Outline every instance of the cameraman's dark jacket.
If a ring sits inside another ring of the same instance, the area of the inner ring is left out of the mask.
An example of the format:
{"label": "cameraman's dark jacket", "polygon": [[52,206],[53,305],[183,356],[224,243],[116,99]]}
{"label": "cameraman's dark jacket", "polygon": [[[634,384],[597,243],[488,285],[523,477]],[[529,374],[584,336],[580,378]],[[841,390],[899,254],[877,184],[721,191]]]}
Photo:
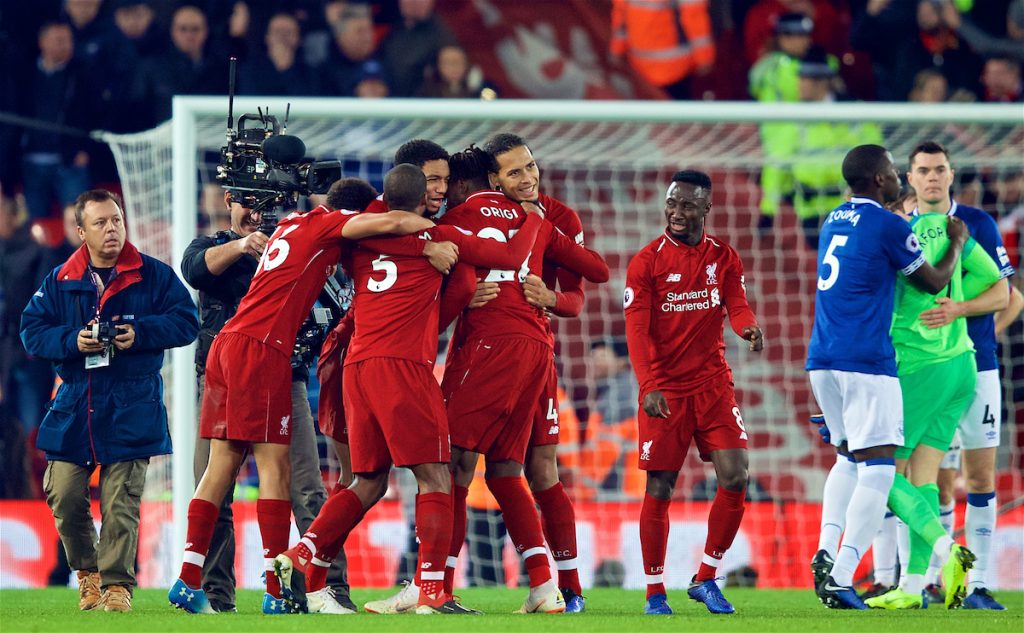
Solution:
{"label": "cameraman's dark jacket", "polygon": [[[206,359],[213,339],[236,312],[240,302],[246,293],[258,265],[258,259],[245,254],[230,265],[225,271],[218,275],[211,273],[205,261],[205,253],[208,249],[242,238],[237,233],[229,230],[195,238],[186,249],[181,262],[182,275],[188,284],[199,291],[200,315],[200,325],[195,362],[197,373],[201,375],[205,370]],[[301,366],[292,370],[292,380],[305,382],[308,378],[308,367]]]}
{"label": "cameraman's dark jacket", "polygon": [[61,266],[50,272],[23,312],[20,334],[29,354],[53,361],[63,381],[39,429],[37,446],[46,452],[47,459],[87,465],[119,462],[172,452],[160,373],[165,349],[186,345],[194,340],[198,329],[195,307],[187,290],[168,265],[138,252],[134,246],[126,242],[100,302],[99,321],[134,325],[135,341],[129,349],[115,353],[108,367],[85,370],[85,356],[77,347],[77,334],[96,314],[97,292],[88,275],[89,253],[84,244]]}

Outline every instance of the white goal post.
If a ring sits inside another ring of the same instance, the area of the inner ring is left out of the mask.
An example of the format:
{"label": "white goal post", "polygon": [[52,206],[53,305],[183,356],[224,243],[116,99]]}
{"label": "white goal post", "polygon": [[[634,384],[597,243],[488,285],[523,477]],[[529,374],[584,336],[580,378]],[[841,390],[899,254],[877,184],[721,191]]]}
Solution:
{"label": "white goal post", "polygon": [[[714,219],[747,238],[755,232],[748,215],[757,216],[757,172],[766,163],[757,126],[770,122],[877,124],[902,171],[908,150],[921,141],[934,139],[950,144],[954,167],[969,165],[973,170],[1024,171],[1019,146],[1024,137],[1024,117],[1020,105],[853,103],[813,104],[765,104],[742,102],[680,102],[500,100],[490,102],[461,100],[301,98],[236,97],[234,118],[261,108],[281,119],[290,103],[289,133],[301,137],[311,157],[389,163],[397,146],[413,138],[430,138],[454,153],[499,131],[512,131],[526,138],[543,170],[558,170],[573,207],[599,201],[620,216],[601,229],[591,243],[597,251],[634,252],[657,234],[664,178],[652,178],[686,167],[727,175],[717,188],[743,187],[744,193],[731,208],[744,208],[742,221]],[[225,141],[227,106],[226,97],[174,97],[172,122],[151,131],[133,135],[103,135],[112,148],[122,177],[128,217],[163,218],[162,246],[149,249],[180,271],[180,259],[187,245],[196,237],[200,174]],[[173,349],[169,402],[174,450],[171,483],[174,522],[172,550],[184,543],[187,507],[194,489],[192,460],[197,416],[193,347]],[[599,294],[599,315],[582,324],[584,336],[562,346],[576,356],[585,355],[586,344],[615,330],[601,321],[614,313],[614,277],[607,293]],[[802,352],[781,358],[778,371],[788,380],[802,380]],[[813,295],[786,318],[809,324]],[[764,261],[793,247],[780,241]],[[772,292],[785,299],[782,270]],[[158,175],[133,183],[132,175],[144,171]],[[628,258],[613,265],[613,276],[624,270]],[[729,358],[736,370],[736,348],[730,343]],[[749,369],[751,377],[774,368]],[[583,221],[589,240],[595,228]],[[737,185],[736,173],[746,174]],[[796,232],[799,226],[783,223]]]}

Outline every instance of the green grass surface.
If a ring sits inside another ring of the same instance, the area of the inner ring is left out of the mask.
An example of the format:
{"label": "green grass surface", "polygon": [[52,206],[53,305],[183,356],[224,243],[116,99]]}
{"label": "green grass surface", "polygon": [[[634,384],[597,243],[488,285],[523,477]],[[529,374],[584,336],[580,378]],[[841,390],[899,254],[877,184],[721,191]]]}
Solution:
{"label": "green grass surface", "polygon": [[[731,616],[711,616],[702,605],[688,601],[683,590],[671,592],[669,598],[676,613],[671,616],[643,616],[644,592],[597,588],[588,592],[587,613],[566,615],[517,615],[510,613],[520,606],[526,590],[494,589],[459,589],[464,604],[486,612],[484,617],[424,616],[413,615],[383,616],[362,613],[351,616],[294,615],[268,617],[258,613],[262,594],[254,591],[239,592],[239,613],[202,616],[187,614],[169,607],[163,590],[137,590],[134,599],[134,611],[129,614],[77,611],[77,592],[69,589],[22,590],[0,590],[0,629],[5,633],[17,631],[52,631],[59,632],[96,631],[126,633],[146,631],[206,631],[252,633],[264,631],[293,631],[303,633],[315,631],[465,631],[581,632],[588,631],[695,631],[700,633],[783,631],[877,631],[886,632],[943,631],[951,633],[1002,631],[1017,633],[1024,631],[1024,593],[1001,592],[997,596],[1010,610],[1002,612],[934,609],[899,612],[875,611],[864,612],[832,611],[821,606],[811,591],[727,589],[726,593],[738,610]],[[383,590],[356,590],[353,596],[358,604],[391,593]]]}

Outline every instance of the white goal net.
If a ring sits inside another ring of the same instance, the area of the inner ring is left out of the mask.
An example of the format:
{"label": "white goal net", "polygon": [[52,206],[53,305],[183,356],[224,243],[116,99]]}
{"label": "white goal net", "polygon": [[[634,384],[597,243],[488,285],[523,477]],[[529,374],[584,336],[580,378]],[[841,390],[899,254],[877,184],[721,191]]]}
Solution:
{"label": "white goal net", "polygon": [[[336,99],[293,99],[288,131],[304,140],[310,157],[342,160],[344,175],[365,178],[379,189],[397,148],[408,140],[426,137],[454,153],[506,130],[527,140],[542,170],[542,190],[572,206],[581,216],[589,245],[607,258],[612,280],[603,286],[586,285],[586,304],[580,319],[556,319],[563,442],[559,449],[563,478],[576,504],[583,585],[643,586],[637,523],[644,481],[636,467],[635,390],[624,351],[623,288],[628,259],[664,229],[663,194],[673,172],[687,167],[707,171],[713,179],[713,205],[707,230],[733,245],[744,261],[748,294],[768,341],[762,355],[750,354],[727,329],[727,353],[750,440],[751,504],[725,566],[738,583],[756,574],[758,586],[810,586],[805,567],[816,545],[821,488],[834,453],[822,444],[807,417],[815,410],[803,365],[813,317],[815,254],[793,205],[807,188],[784,192],[773,226],[759,225],[763,168],[789,173],[801,165],[838,166],[851,143],[814,149],[800,144],[789,156],[762,150],[762,125],[791,126],[799,135],[816,126],[842,126],[852,143],[883,141],[903,168],[913,146],[930,139],[948,147],[957,176],[953,193],[961,203],[981,207],[999,217],[1008,240],[1021,233],[1024,123],[1018,106],[834,104],[827,107],[726,103],[371,101]],[[173,122],[141,134],[105,137],[114,152],[124,189],[130,236],[140,249],[177,267],[184,247],[196,234],[226,228],[220,191],[213,177],[225,131],[226,99],[176,98]],[[175,448],[174,458],[154,465],[147,495],[153,520],[140,548],[142,584],[166,585],[176,572],[184,536],[185,509],[193,489],[191,452],[197,419],[191,349],[175,350],[167,382]],[[366,520],[347,546],[352,585],[394,585],[409,539],[398,487]],[[715,488],[713,470],[691,455],[677,480],[665,582],[685,587],[703,548],[707,507]],[[1001,504],[1022,498],[1024,337],[1019,319],[1002,342],[1004,413],[997,476]],[[518,572],[514,557],[503,546],[500,516],[484,492],[471,493],[470,535],[458,576],[463,584],[516,583]],[[1024,510],[1005,514],[995,544],[1018,562],[1024,549]],[[235,117],[260,107],[281,118],[286,109],[284,100],[243,98],[235,101]],[[259,558],[259,538],[254,527],[237,529],[244,555]],[[1024,587],[1021,570],[999,569],[995,586]],[[259,579],[240,570],[240,583],[255,587]],[[236,508],[236,521],[256,517]],[[325,473],[332,460],[325,449]]]}

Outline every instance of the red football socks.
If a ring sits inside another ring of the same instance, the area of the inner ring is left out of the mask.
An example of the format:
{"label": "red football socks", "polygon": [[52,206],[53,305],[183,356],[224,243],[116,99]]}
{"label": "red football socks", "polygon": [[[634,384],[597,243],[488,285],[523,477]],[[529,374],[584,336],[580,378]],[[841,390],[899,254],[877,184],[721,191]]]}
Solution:
{"label": "red football socks", "polygon": [[724,554],[731,546],[738,531],[745,509],[745,489],[738,491],[731,491],[719,486],[708,516],[708,534],[705,547],[703,560],[696,575],[696,581],[701,582],[714,579],[717,574],[717,569]]}
{"label": "red football socks", "polygon": [[329,496],[319,513],[294,549],[300,559],[293,561],[297,568],[305,573],[311,559],[315,556],[332,559],[342,547],[350,531],[357,525],[364,514],[362,504],[357,495],[349,489],[342,490]]}
{"label": "red football socks", "polygon": [[443,601],[446,560],[452,537],[452,498],[450,493],[433,492],[418,494],[416,498],[415,525],[419,544],[419,557],[416,583],[420,590],[420,604],[428,604],[436,606]]}
{"label": "red football socks", "polygon": [[500,506],[508,533],[516,548],[523,558],[529,575],[531,589],[551,579],[539,518],[531,496],[527,490],[521,476],[515,477],[503,477],[487,478],[486,483]]}
{"label": "red football socks", "polygon": [[266,573],[266,592],[275,598],[281,598],[281,589],[279,580],[274,573],[274,558],[288,547],[288,541],[291,519],[291,506],[290,501],[277,499],[258,499],[256,506],[258,524],[262,539],[264,560]]}
{"label": "red football socks", "polygon": [[219,513],[219,508],[211,502],[194,497],[190,502],[187,513],[187,534],[183,562],[179,576],[189,587],[196,589],[201,588],[203,568]]}
{"label": "red football socks", "polygon": [[327,573],[335,557],[326,558],[322,552],[318,552],[318,554],[310,559],[310,563],[307,565],[305,574],[306,584],[306,592],[311,593],[323,589],[326,585]]}
{"label": "red football socks", "polygon": [[647,494],[644,499],[640,517],[640,537],[644,569],[647,585],[647,599],[656,594],[666,594],[663,576],[669,530],[668,511],[671,501],[659,499]]}
{"label": "red football socks", "polygon": [[447,562],[445,567],[444,590],[447,594],[452,594],[454,590],[454,577],[458,557],[466,537],[467,525],[467,507],[468,487],[453,485],[452,502],[453,517],[452,536],[448,552]]}
{"label": "red football socks", "polygon": [[558,570],[558,584],[560,588],[569,589],[578,595],[582,594],[577,565],[577,545],[574,508],[560,481],[549,489],[532,493],[540,509],[544,535],[550,548]]}

